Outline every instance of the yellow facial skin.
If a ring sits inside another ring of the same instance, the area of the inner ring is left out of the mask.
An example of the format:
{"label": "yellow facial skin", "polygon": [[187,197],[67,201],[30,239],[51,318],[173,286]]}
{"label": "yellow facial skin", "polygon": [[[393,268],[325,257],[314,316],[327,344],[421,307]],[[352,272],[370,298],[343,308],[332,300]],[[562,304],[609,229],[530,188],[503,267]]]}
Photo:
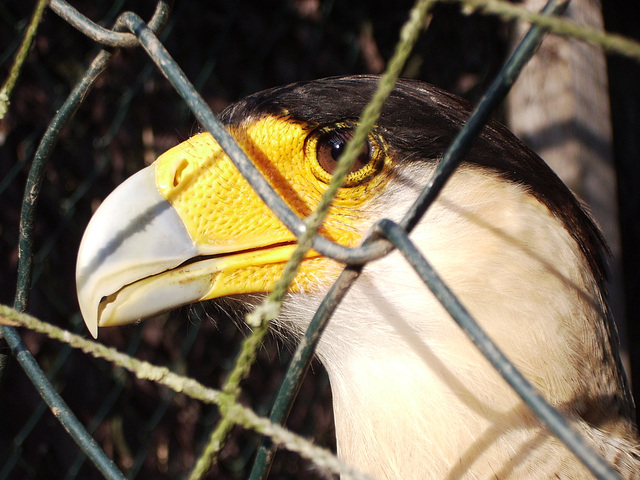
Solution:
{"label": "yellow facial skin", "polygon": [[[156,161],[156,184],[162,196],[172,204],[196,244],[210,255],[220,255],[215,261],[219,270],[207,299],[231,294],[268,291],[279,277],[297,239],[277,218],[261,200],[208,133],[195,136],[161,155]],[[310,131],[302,125],[285,118],[268,116],[231,127],[230,131],[267,180],[295,213],[303,219],[315,209],[332,176],[319,165],[316,152],[323,133],[331,127]],[[339,190],[320,233],[345,246],[356,246],[372,221],[366,215],[366,206],[389,177],[390,161],[380,140],[371,136],[373,161],[350,174],[344,187]],[[334,262],[312,250],[303,261],[292,291],[309,291],[336,266]]]}

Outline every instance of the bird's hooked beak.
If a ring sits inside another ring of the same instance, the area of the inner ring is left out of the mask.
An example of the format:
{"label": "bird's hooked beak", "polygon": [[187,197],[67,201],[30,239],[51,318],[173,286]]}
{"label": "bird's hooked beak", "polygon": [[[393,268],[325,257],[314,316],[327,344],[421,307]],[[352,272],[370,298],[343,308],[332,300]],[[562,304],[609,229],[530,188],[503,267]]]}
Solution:
{"label": "bird's hooked beak", "polygon": [[[235,169],[228,158],[208,134],[200,134],[164,153],[150,166],[142,170],[121,184],[101,205],[89,223],[79,249],[76,274],[79,303],[86,325],[95,338],[99,327],[130,323],[197,301],[233,294],[266,291],[290,255],[295,245],[295,237],[282,226]],[[261,267],[261,274],[249,275],[250,269]]]}
{"label": "bird's hooked beak", "polygon": [[[128,179],[105,200],[89,223],[79,249],[76,276],[79,302],[85,321],[94,338],[99,327],[131,323],[190,303],[229,295],[270,291],[296,246],[296,238],[264,204],[210,135],[198,134],[161,155],[153,164]],[[348,140],[345,126],[313,128],[284,118],[267,115],[228,127],[241,146],[280,196],[300,218],[313,212],[327,186],[335,160],[333,149]],[[390,161],[381,146],[373,144],[362,153],[361,162],[347,178],[347,186],[336,197],[320,233],[350,247],[358,243],[368,221],[365,206],[382,188],[386,181]],[[324,288],[317,279],[331,280],[328,269],[336,270],[335,262],[311,250],[302,262],[290,291],[309,291]]]}
{"label": "bird's hooked beak", "polygon": [[152,165],[139,172],[127,180],[104,201],[88,225],[80,246],[76,271],[76,278],[80,308],[88,328],[93,336],[97,337],[98,326],[113,324],[116,317],[120,320],[116,323],[124,323],[153,314],[178,303],[184,298],[199,299],[207,293],[207,286],[203,280],[192,282],[180,289],[148,288],[153,283],[159,287],[166,286],[172,282],[179,283],[179,276],[175,269],[188,259],[199,256],[199,251],[173,207],[159,192],[155,184],[156,165]]}

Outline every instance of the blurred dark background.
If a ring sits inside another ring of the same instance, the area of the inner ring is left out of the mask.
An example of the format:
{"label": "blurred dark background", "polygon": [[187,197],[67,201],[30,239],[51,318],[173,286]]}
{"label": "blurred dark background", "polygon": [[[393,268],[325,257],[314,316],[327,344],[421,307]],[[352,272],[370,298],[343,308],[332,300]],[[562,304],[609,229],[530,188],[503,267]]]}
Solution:
{"label": "blurred dark background", "polygon": [[[64,130],[48,164],[38,207],[35,235],[35,270],[29,312],[41,319],[86,334],[78,313],[74,280],[75,258],[82,233],[95,207],[118,184],[167,149],[200,130],[192,115],[141,49],[120,50],[74,118]],[[276,85],[333,75],[381,72],[393,49],[412,2],[400,1],[238,0],[177,2],[161,39],[216,113],[243,95]],[[178,478],[188,472],[204,438],[216,419],[216,409],[138,379],[41,336],[23,330],[22,337],[78,417],[88,425],[102,407],[108,410],[93,435],[120,467],[134,478]],[[14,92],[8,116],[0,123],[0,303],[12,304],[15,291],[19,213],[28,169],[37,145],[49,122],[98,50],[95,44],[48,10]],[[500,67],[507,52],[510,26],[493,17],[461,14],[456,6],[437,6],[431,26],[422,35],[403,74],[424,79],[476,102]],[[0,393],[0,478],[24,479],[101,478],[89,463],[77,463],[78,449],[51,413],[42,407],[39,396],[16,363],[10,361]],[[221,386],[244,333],[215,312],[192,309],[135,326],[101,331],[101,341],[141,358],[186,373],[208,385]],[[619,191],[627,302],[628,342],[634,373],[640,371],[640,257],[637,246],[640,240],[640,64],[612,55],[608,60],[617,168],[620,172]],[[334,447],[329,385],[318,363],[305,383],[288,425],[323,446]],[[267,413],[290,353],[290,348],[270,339],[244,387],[243,400],[261,414]],[[30,2],[7,0],[0,3],[0,79],[4,81],[35,4]],[[231,479],[246,478],[258,439],[254,434],[237,429],[208,478]],[[148,19],[156,5],[151,1],[99,2],[83,0],[72,2],[86,16],[109,27],[119,12],[130,9]],[[603,5],[607,29],[640,39],[640,11],[626,0],[610,0]],[[316,478],[309,465],[292,453],[279,453],[270,478]]]}

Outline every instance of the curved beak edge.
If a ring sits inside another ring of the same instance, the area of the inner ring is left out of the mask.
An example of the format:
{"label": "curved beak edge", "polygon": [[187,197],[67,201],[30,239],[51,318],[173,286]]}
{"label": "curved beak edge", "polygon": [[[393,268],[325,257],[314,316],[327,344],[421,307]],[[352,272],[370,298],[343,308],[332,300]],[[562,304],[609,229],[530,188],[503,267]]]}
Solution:
{"label": "curved beak edge", "polygon": [[[155,181],[155,166],[151,165],[132,176],[107,197],[95,213],[88,225],[80,245],[76,269],[77,292],[81,311],[87,326],[93,337],[97,337],[98,327],[129,323],[201,299],[210,289],[210,276],[195,275],[197,268],[186,269],[192,281],[185,281],[185,268],[175,274],[158,275],[174,269],[200,253],[174,208],[158,191]],[[136,288],[128,288],[135,283]]]}

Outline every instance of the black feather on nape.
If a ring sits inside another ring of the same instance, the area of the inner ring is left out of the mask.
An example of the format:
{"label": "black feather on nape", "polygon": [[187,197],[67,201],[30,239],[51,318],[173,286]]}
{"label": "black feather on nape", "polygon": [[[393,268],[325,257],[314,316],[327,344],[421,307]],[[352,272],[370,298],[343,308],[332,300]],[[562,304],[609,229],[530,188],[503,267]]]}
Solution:
{"label": "black feather on nape", "polygon": [[[501,124],[490,120],[465,156],[464,162],[494,171],[506,180],[527,186],[533,196],[546,206],[563,224],[578,244],[603,292],[606,273],[608,251],[600,231],[571,192],[545,162]],[[376,128],[396,154],[397,161],[439,161],[455,136],[461,129],[471,113],[471,105],[457,96],[424,82],[400,78],[384,106]],[[366,76],[336,77],[296,83],[266,90],[249,96],[225,109],[219,117],[225,124],[239,124],[249,118],[258,118],[264,115],[286,116],[292,120],[314,127],[350,120],[356,121],[377,87],[379,76]]]}

